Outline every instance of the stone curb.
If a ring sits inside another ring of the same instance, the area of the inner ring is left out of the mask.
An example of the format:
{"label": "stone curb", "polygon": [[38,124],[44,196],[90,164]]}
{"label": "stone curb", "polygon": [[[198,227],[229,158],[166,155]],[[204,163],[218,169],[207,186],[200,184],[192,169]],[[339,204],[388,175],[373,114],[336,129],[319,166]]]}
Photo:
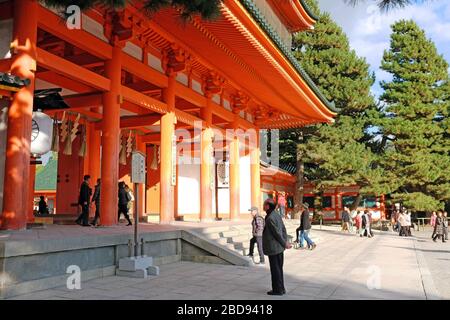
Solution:
{"label": "stone curb", "polygon": [[417,238],[414,238],[413,242],[419,268],[419,271],[421,275],[422,283],[426,299],[429,300],[442,300],[442,299],[436,287],[427,263],[423,253],[422,248]]}

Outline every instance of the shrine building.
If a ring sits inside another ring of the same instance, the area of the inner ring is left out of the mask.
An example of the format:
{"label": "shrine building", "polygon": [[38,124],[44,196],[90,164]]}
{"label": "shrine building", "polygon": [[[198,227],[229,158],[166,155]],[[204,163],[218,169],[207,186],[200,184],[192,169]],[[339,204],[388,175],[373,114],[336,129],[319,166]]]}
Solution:
{"label": "shrine building", "polygon": [[[134,190],[140,215],[147,221],[166,223],[176,220],[212,221],[216,219],[237,220],[246,217],[251,206],[261,207],[263,199],[277,192],[294,193],[295,177],[267,163],[266,148],[277,129],[287,129],[318,123],[331,123],[335,114],[334,106],[323,95],[302,68],[291,52],[292,34],[314,28],[316,18],[302,0],[224,0],[220,7],[220,15],[212,20],[190,17],[182,20],[179,9],[172,7],[150,15],[144,13],[141,1],[130,1],[120,10],[99,6],[80,13],[78,26],[76,16],[66,22],[57,12],[34,0],[0,0],[0,229],[23,229],[35,220],[34,199],[40,192],[53,201],[53,214],[75,216],[81,211],[77,203],[80,184],[87,173],[91,176],[91,188],[101,177],[101,226],[117,225],[118,181],[124,181],[134,189],[131,177],[132,152],[139,151],[146,156],[145,181]],[[54,175],[45,177],[39,172],[48,166],[53,165]],[[51,189],[45,190],[47,181]]]}

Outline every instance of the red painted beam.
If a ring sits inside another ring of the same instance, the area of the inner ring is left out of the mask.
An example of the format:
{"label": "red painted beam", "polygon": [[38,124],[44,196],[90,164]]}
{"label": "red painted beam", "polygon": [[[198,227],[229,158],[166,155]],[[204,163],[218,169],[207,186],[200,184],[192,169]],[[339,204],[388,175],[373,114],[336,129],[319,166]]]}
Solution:
{"label": "red painted beam", "polygon": [[[147,115],[131,116],[125,116],[120,118],[120,128],[124,129],[139,128],[146,126],[154,125],[159,121],[160,121],[161,116],[160,115],[150,114],[145,114]],[[100,130],[102,128],[102,124],[103,123],[99,122],[95,124],[96,128],[96,129]]]}
{"label": "red painted beam", "polygon": [[99,90],[104,91],[109,91],[110,87],[110,80],[104,77],[89,70],[79,66],[62,58],[39,48],[37,48],[37,61],[39,65],[48,69],[56,72],[66,77],[68,77]]}
{"label": "red painted beam", "polygon": [[77,29],[70,30],[61,24],[61,18],[49,10],[39,5],[38,12],[38,26],[44,30],[70,43],[75,46],[100,58],[106,60],[112,58],[112,47],[107,43],[103,41],[83,30],[75,30]]}
{"label": "red painted beam", "polygon": [[52,71],[41,72],[37,73],[36,77],[45,81],[55,84],[55,86],[63,88],[79,93],[87,93],[95,91],[92,87],[88,86]]}

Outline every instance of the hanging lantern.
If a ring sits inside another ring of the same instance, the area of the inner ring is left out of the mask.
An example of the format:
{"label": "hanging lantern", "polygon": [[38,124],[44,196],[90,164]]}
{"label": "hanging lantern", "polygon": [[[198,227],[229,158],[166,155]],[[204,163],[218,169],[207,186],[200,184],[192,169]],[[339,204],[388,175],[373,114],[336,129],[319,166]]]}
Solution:
{"label": "hanging lantern", "polygon": [[86,136],[86,126],[82,126],[81,131],[81,140],[82,142],[79,151],[78,155],[81,157],[85,157],[86,155]]}
{"label": "hanging lantern", "polygon": [[[70,137],[67,137],[66,141],[65,142],[65,147],[63,151],[63,154],[66,155],[72,155],[72,141]],[[70,120],[68,120],[68,126],[67,124],[68,132],[71,132],[72,128],[72,124]]]}
{"label": "hanging lantern", "polygon": [[157,170],[158,168],[157,150],[157,146],[155,144],[153,147],[153,157],[150,167],[151,170]]}
{"label": "hanging lantern", "polygon": [[53,120],[49,116],[42,112],[38,111],[32,113],[32,122],[31,141],[30,150],[31,154],[36,155],[42,155],[46,153],[51,150],[53,137]]}

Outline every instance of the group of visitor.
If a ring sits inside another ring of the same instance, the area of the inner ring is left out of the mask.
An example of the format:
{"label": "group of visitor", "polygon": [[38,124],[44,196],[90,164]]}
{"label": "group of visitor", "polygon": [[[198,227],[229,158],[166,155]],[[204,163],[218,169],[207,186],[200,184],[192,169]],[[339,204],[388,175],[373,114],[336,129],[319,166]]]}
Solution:
{"label": "group of visitor", "polygon": [[[84,226],[91,226],[98,227],[100,216],[100,201],[101,179],[99,178],[94,188],[94,192],[92,195],[92,189],[90,186],[90,175],[85,175],[81,184],[78,202],[82,209],[81,213],[75,222],[79,225]],[[118,221],[123,213],[128,222],[127,226],[131,226],[132,224],[128,213],[134,198],[132,191],[122,180],[118,186]],[[93,222],[89,225],[89,215],[90,207],[94,203],[96,208]]]}
{"label": "group of visitor", "polygon": [[398,232],[400,237],[401,236],[408,237],[412,236],[411,229],[412,225],[411,212],[404,209],[402,210],[395,210],[392,215],[391,221],[393,229],[394,232]]}
{"label": "group of visitor", "polygon": [[342,225],[341,229],[343,232],[347,232],[352,233],[355,225],[356,229],[356,234],[362,237],[366,237],[371,238],[373,237],[372,226],[372,212],[366,208],[364,211],[356,210],[350,211],[349,207],[345,206],[343,211],[341,214]]}
{"label": "group of visitor", "polygon": [[432,238],[435,243],[437,239],[441,239],[443,243],[444,241],[445,243],[448,239],[448,223],[447,212],[445,211],[439,210],[437,213],[433,212],[431,217],[430,224],[431,225],[433,229]]}

